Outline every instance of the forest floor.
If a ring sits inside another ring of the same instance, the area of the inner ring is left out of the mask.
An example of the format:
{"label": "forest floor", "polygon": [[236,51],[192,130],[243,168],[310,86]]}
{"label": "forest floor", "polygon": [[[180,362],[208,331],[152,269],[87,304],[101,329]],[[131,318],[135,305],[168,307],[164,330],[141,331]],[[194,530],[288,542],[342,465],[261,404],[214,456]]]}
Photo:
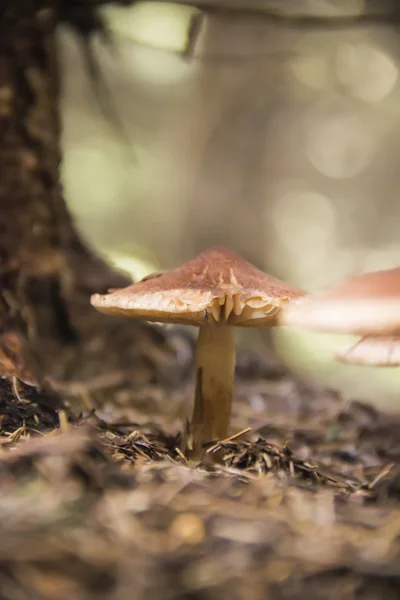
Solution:
{"label": "forest floor", "polygon": [[[151,347],[147,357],[119,371],[117,357],[113,366],[66,383],[51,381],[55,396],[66,405],[56,409],[50,393],[15,380],[0,379],[0,600],[90,600],[96,598],[123,600],[309,600],[400,599],[400,419],[383,414],[359,401],[345,401],[335,391],[308,386],[270,358],[239,354],[231,429],[239,436],[209,449],[209,454],[219,451],[221,464],[190,463],[180,451],[180,434],[192,409],[193,389],[192,371],[193,341],[179,331],[169,335],[169,351]],[[143,346],[154,338],[153,334],[141,342]]]}

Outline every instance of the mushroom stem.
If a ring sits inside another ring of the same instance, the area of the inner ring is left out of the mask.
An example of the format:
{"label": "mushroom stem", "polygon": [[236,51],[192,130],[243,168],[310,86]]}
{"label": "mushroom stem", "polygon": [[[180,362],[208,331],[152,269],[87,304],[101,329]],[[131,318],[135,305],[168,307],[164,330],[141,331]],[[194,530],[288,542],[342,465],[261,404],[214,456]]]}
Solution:
{"label": "mushroom stem", "polygon": [[227,325],[217,324],[215,325],[205,325],[200,328],[196,350],[196,386],[195,403],[191,429],[193,438],[192,457],[199,458],[204,452],[203,445],[207,443],[227,437],[230,420],[236,356],[235,351],[234,328]]}

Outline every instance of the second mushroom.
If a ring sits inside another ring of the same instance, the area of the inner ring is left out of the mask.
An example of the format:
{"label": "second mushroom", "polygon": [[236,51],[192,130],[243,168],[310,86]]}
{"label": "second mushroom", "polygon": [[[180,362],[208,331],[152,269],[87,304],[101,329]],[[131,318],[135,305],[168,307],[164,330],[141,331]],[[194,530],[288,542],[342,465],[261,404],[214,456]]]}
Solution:
{"label": "second mushroom", "polygon": [[360,365],[391,366],[400,365],[400,267],[391,269],[371,272],[356,276],[325,293],[309,297],[296,306],[287,307],[280,315],[280,324],[329,333],[341,333],[361,336],[357,342],[339,351],[336,355],[338,361]]}
{"label": "second mushroom", "polygon": [[114,290],[107,294],[92,296],[91,303],[98,310],[107,314],[139,318],[154,322],[191,325],[199,327],[196,351],[196,384],[195,403],[191,425],[191,438],[188,449],[191,456],[197,458],[201,456],[205,445],[210,442],[223,439],[227,436],[230,420],[236,355],[235,350],[234,327],[269,327],[277,324],[276,316],[283,305],[302,296],[303,292],[266,274],[225,248],[212,248],[176,269],[147,278],[120,290]]}

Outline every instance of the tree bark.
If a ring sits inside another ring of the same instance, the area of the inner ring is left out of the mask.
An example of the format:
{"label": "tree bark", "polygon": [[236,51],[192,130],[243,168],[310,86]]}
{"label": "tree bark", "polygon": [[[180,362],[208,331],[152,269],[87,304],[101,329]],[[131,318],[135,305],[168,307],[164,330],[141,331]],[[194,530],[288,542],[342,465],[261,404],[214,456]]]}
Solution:
{"label": "tree bark", "polygon": [[0,332],[18,331],[23,336],[28,353],[38,372],[65,374],[60,366],[62,352],[72,344],[82,348],[99,325],[99,317],[89,304],[90,293],[103,292],[109,287],[119,287],[128,283],[123,276],[114,273],[99,259],[93,255],[79,238],[65,204],[60,183],[60,119],[58,107],[59,85],[55,46],[56,11],[48,7],[37,8],[38,3],[30,0],[16,1],[0,12]]}

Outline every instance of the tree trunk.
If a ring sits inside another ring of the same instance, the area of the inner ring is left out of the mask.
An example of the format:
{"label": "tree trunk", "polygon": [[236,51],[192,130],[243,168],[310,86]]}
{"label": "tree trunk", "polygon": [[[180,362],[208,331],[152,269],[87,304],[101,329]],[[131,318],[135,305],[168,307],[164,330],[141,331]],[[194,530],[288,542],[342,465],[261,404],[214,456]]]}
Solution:
{"label": "tree trunk", "polygon": [[[1,331],[20,331],[31,358],[40,374],[56,374],[63,377],[82,371],[82,355],[87,361],[93,358],[90,341],[99,329],[105,325],[103,351],[118,338],[113,320],[110,334],[108,322],[91,308],[89,298],[92,291],[103,292],[109,287],[119,287],[127,283],[124,277],[114,273],[99,259],[93,256],[79,238],[65,204],[60,183],[60,120],[58,106],[59,85],[55,43],[55,30],[57,16],[51,8],[37,8],[37,3],[32,0],[14,1],[6,8],[0,8],[0,298]],[[130,337],[128,343],[141,332],[148,331],[142,324],[128,328]],[[93,376],[98,369],[104,369],[98,352],[96,364],[88,370]],[[109,332],[113,341],[106,340]],[[124,339],[127,344],[127,330]]]}

